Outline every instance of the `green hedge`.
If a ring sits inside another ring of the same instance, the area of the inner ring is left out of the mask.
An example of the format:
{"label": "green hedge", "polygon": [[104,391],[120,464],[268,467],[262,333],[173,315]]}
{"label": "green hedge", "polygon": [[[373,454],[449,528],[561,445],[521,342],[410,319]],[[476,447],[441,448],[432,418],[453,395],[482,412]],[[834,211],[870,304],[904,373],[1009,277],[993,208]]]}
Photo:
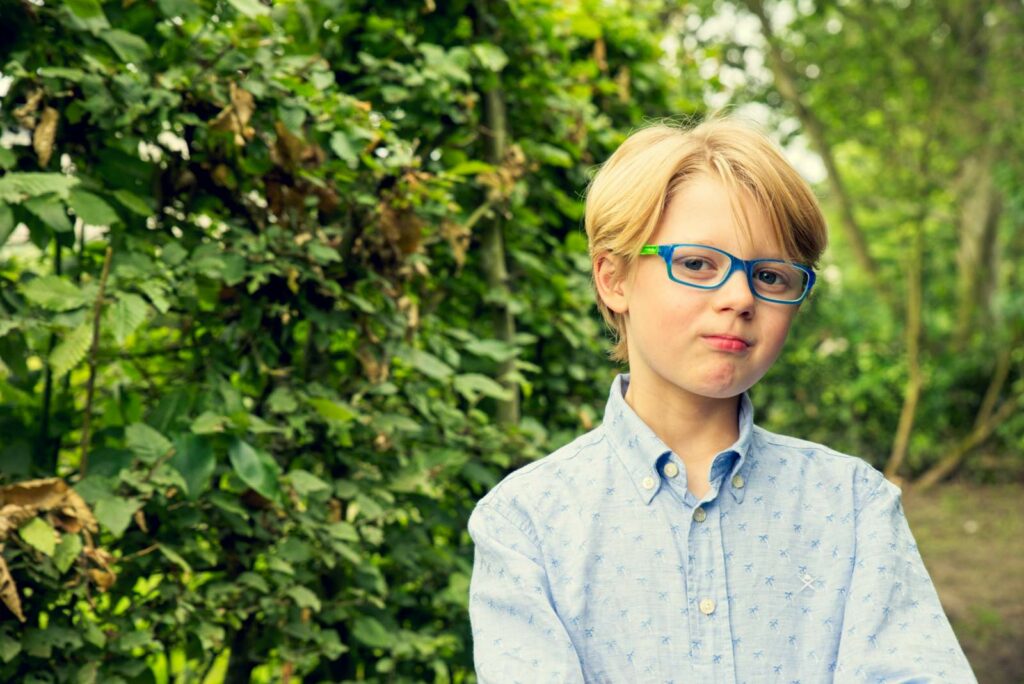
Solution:
{"label": "green hedge", "polygon": [[[286,680],[468,681],[472,674],[466,603],[472,553],[464,525],[472,505],[505,471],[534,459],[596,420],[613,369],[603,360],[603,334],[592,305],[579,197],[589,172],[642,116],[691,111],[700,92],[655,67],[661,53],[654,18],[595,3],[568,11],[559,3],[287,2],[163,0],[133,3],[77,1],[4,9],[2,73],[14,80],[2,103],[4,123],[32,130],[34,145],[0,149],[0,244],[22,223],[31,240],[3,253],[0,333],[0,448],[8,481],[57,474],[71,483],[98,518],[99,534],[77,530],[53,511],[40,511],[33,535],[11,533],[3,553],[24,606],[25,624],[6,618],[0,628],[0,680],[24,682]],[[478,232],[503,230],[510,286],[504,295],[489,288]],[[487,92],[501,96],[507,113],[509,149],[503,159],[488,158]],[[510,388],[492,379],[509,362],[526,420],[500,427],[492,416]],[[515,338],[498,339],[491,316],[503,310],[515,315]],[[78,218],[96,229],[74,231]]]}

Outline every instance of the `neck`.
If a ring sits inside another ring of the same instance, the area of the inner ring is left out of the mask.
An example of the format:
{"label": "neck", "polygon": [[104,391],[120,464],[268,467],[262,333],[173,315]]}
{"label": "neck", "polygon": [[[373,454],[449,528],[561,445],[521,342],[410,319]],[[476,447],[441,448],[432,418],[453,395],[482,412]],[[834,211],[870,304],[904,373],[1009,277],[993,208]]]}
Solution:
{"label": "neck", "polygon": [[707,478],[710,465],[716,454],[732,445],[738,437],[738,413],[740,397],[712,398],[692,394],[658,379],[631,374],[625,401],[665,444],[683,460],[689,476]]}

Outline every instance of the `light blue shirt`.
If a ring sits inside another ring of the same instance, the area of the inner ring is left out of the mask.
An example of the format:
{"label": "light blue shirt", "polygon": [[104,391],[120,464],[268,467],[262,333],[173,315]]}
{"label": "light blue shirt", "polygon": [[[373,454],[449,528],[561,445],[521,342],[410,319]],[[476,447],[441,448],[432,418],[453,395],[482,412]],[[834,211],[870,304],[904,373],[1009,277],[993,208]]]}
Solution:
{"label": "light blue shirt", "polygon": [[903,514],[899,490],[866,462],[810,442],[774,434],[754,425],[752,406],[745,394],[740,403],[738,440],[712,461],[709,492],[699,501],[688,491],[683,463],[630,408],[623,398],[630,376],[620,374],[612,385],[603,424],[552,454],[509,475],[478,503],[468,524],[476,548],[469,600],[476,668],[480,682],[659,682],[772,682],[814,684],[825,682],[976,682],[940,603]]}

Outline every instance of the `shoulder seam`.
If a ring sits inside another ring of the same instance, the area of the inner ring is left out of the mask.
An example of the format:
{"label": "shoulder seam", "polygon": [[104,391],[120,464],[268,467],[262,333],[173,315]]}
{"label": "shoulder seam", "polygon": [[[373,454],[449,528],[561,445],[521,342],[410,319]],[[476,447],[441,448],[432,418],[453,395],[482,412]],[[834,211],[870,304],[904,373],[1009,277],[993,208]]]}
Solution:
{"label": "shoulder seam", "polygon": [[477,505],[477,508],[491,510],[494,514],[499,516],[526,536],[535,546],[539,552],[541,548],[540,542],[536,535],[531,521],[523,516],[515,516],[523,518],[521,522],[512,519],[509,514],[505,512],[503,505],[493,502],[481,500]]}

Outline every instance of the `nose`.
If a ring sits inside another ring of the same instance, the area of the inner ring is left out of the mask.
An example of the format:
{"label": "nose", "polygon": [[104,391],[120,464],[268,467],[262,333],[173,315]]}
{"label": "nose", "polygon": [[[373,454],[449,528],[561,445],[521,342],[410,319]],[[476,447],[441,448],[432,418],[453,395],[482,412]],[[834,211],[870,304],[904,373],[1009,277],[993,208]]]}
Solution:
{"label": "nose", "polygon": [[714,305],[716,310],[723,311],[734,311],[739,314],[748,317],[753,315],[754,307],[756,300],[749,283],[748,276],[744,270],[737,268],[718,289],[714,291]]}

